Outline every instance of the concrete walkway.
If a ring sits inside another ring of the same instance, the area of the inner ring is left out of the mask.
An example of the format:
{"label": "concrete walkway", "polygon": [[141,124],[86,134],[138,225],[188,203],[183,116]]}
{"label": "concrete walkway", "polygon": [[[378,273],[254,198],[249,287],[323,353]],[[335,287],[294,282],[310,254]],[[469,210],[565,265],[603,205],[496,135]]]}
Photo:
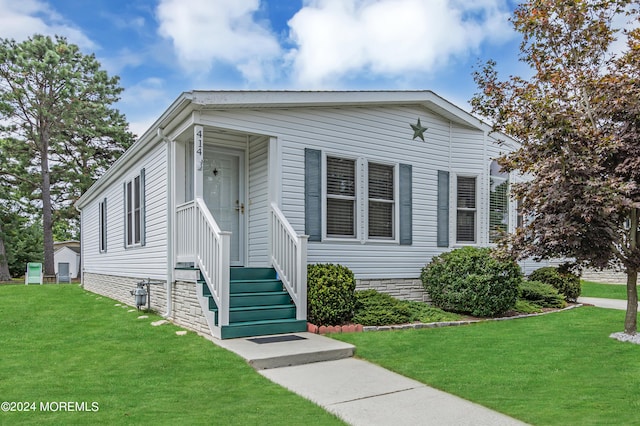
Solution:
{"label": "concrete walkway", "polygon": [[523,425],[524,423],[474,403],[429,387],[421,383],[362,360],[351,358],[355,349],[352,345],[310,333],[296,333],[292,335],[222,340],[214,339],[214,343],[241,356],[264,376],[286,388],[316,403],[351,425],[393,425],[397,426],[412,425]]}
{"label": "concrete walkway", "polygon": [[[577,302],[592,305],[598,307],[611,309],[624,310],[626,311],[627,304],[627,300],[622,300],[601,298],[583,297],[579,297]],[[638,310],[640,313],[640,305]]]}

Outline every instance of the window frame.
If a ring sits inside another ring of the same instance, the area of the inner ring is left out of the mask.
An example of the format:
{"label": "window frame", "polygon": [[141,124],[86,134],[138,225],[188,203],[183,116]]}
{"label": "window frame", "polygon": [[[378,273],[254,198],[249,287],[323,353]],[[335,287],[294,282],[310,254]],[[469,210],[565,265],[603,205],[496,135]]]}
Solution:
{"label": "window frame", "polygon": [[144,187],[143,170],[124,182],[125,189],[124,200],[124,235],[126,248],[139,247],[144,245],[143,241],[144,223],[145,218],[144,215],[145,203],[144,194],[145,189]]}
{"label": "window frame", "polygon": [[[455,241],[457,245],[478,245],[478,206],[479,202],[478,191],[478,175],[464,174],[457,174],[455,184],[455,207],[456,211],[455,220]],[[460,183],[460,178],[467,179],[474,179],[474,208],[464,207],[460,207],[459,203]],[[465,240],[461,240],[459,237],[459,232],[458,228],[459,222],[459,212],[473,212],[473,231],[474,237],[473,241]]]}
{"label": "window frame", "polygon": [[[399,238],[399,223],[398,219],[399,215],[399,163],[394,163],[382,161],[370,160],[366,160],[366,178],[364,192],[366,194],[365,213],[366,223],[364,224],[366,241],[371,242],[388,242],[397,243]],[[383,202],[392,204],[391,216],[392,226],[391,224],[392,237],[370,237],[370,204],[372,200],[369,196],[369,178],[370,180],[369,168],[369,164],[373,164],[392,168],[393,184],[393,200],[389,202],[388,200],[374,199],[374,202]]]}
{"label": "window frame", "polygon": [[[510,196],[510,177],[508,173],[500,172],[494,173],[494,170],[500,167],[495,159],[490,162],[489,169],[489,182],[488,193],[489,209],[487,221],[488,221],[488,240],[490,244],[495,244],[498,242],[500,233],[492,231],[494,226],[499,227],[500,225],[492,223],[492,216],[494,213],[501,213],[504,220],[500,222],[505,233],[510,232],[511,221],[510,214],[511,209]],[[506,183],[506,190],[504,193],[505,200],[500,200],[500,204],[504,204],[505,208],[503,210],[493,206],[494,200],[493,194],[498,192],[492,189],[494,184],[496,182],[495,186],[496,190],[500,185]],[[506,224],[503,222],[506,217]]]}
{"label": "window frame", "polygon": [[[323,156],[322,179],[322,190],[323,194],[322,201],[322,219],[323,239],[343,241],[353,241],[359,239],[359,204],[360,196],[359,189],[360,185],[359,178],[359,162],[358,158],[341,155],[336,155],[326,152]],[[346,196],[334,194],[329,194],[328,187],[328,164],[330,158],[349,161],[353,161],[354,171],[354,196]],[[342,200],[353,200],[353,235],[330,234],[328,231],[329,199]]]}
{"label": "window frame", "polygon": [[[322,150],[322,241],[335,242],[381,243],[386,244],[399,244],[400,228],[399,220],[400,212],[400,179],[399,175],[400,163],[368,158],[360,156],[346,155],[341,153],[329,152]],[[328,195],[327,166],[328,158],[333,158],[354,161],[354,195],[354,236],[342,236],[335,234],[327,233],[328,215],[328,198],[345,199],[341,197]],[[369,237],[369,172],[368,167],[370,163],[393,168],[393,189],[392,228],[393,238],[378,237]]]}

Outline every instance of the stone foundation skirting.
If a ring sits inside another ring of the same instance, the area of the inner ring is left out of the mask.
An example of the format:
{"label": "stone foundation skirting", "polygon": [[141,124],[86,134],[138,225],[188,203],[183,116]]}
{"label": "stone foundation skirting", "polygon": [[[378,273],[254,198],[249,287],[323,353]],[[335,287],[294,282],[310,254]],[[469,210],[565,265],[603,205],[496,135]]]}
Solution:
{"label": "stone foundation skirting", "polygon": [[356,290],[360,290],[373,289],[382,293],[390,294],[392,296],[398,299],[425,302],[430,302],[431,300],[428,294],[424,289],[421,281],[419,278],[409,279],[397,278],[399,279],[360,279],[356,280]]}
{"label": "stone foundation skirting", "polygon": [[[169,319],[175,324],[205,335],[212,335],[197,298],[197,286],[196,282],[176,281],[172,287],[172,307]],[[114,276],[84,272],[83,286],[85,290],[111,298],[130,306],[135,307],[135,298],[130,293],[141,279],[135,278]],[[380,292],[389,294],[399,299],[426,302],[430,302],[430,298],[423,288],[420,279],[376,279],[356,280],[356,290],[374,289]],[[151,286],[151,309],[164,316],[167,311],[167,285],[165,281],[160,284]]]}
{"label": "stone foundation skirting", "polygon": [[[198,301],[196,293],[196,283],[192,282],[176,281],[172,288],[172,311],[169,319],[177,325],[181,326],[206,335],[212,335]],[[137,278],[121,277],[89,273],[85,272],[83,285],[84,289],[116,300],[130,306],[135,307],[135,300],[129,291],[136,288],[136,284],[141,280]],[[150,285],[151,299],[151,309],[164,316],[167,310],[167,285],[164,281],[161,285]]]}

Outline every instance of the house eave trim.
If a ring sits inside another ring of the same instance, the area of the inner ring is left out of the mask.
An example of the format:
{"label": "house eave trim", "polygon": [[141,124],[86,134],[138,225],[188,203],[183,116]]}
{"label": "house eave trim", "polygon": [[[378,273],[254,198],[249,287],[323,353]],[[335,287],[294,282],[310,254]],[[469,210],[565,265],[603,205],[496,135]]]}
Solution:
{"label": "house eave trim", "polygon": [[171,105],[135,143],[112,165],[103,176],[99,179],[76,201],[75,206],[79,211],[100,194],[101,189],[110,184],[121,176],[127,171],[129,166],[136,162],[148,152],[162,140],[157,134],[157,129],[166,127],[170,123],[183,111],[191,105],[191,92],[183,92]]}

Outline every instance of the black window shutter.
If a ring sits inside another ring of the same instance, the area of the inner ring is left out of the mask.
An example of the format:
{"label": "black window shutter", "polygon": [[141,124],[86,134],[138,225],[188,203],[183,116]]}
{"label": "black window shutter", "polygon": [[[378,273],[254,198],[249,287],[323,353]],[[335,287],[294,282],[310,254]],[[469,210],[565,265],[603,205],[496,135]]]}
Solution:
{"label": "black window shutter", "polygon": [[127,183],[126,180],[123,184],[123,215],[124,219],[123,224],[124,224],[123,231],[123,238],[124,248],[128,247],[127,246],[127,237],[128,233],[127,218]]}
{"label": "black window shutter", "polygon": [[146,169],[142,168],[140,174],[140,224],[138,224],[140,227],[140,243],[142,247],[146,245],[146,205],[145,192],[145,170]]}
{"label": "black window shutter", "polygon": [[108,232],[107,224],[108,220],[107,219],[107,199],[105,196],[103,203],[104,214],[103,219],[103,229],[101,230],[102,240],[102,245],[101,249],[105,252],[107,251],[107,234],[108,236],[107,230]]}
{"label": "black window shutter", "polygon": [[322,212],[321,214],[322,207],[321,198],[322,194],[321,157],[321,151],[307,148],[305,151],[305,232],[309,237],[309,241],[321,241],[322,227]]}
{"label": "black window shutter", "polygon": [[399,164],[399,206],[400,245],[412,245],[412,166],[407,164]]}
{"label": "black window shutter", "polygon": [[437,189],[437,247],[449,247],[449,172],[438,170]]}

